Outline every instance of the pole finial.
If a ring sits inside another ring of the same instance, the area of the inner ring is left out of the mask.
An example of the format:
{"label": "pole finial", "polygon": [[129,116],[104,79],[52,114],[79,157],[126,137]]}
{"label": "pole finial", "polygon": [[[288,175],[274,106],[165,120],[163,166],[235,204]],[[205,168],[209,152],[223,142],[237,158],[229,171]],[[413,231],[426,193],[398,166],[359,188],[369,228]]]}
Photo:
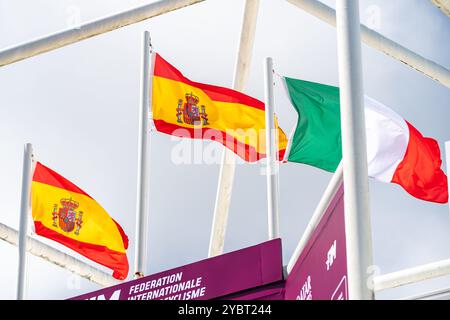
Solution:
{"label": "pole finial", "polygon": [[150,52],[153,52],[153,48],[151,38],[150,33],[147,29],[145,32],[144,30],[144,36],[146,39],[147,41],[148,39],[148,45],[150,49]]}

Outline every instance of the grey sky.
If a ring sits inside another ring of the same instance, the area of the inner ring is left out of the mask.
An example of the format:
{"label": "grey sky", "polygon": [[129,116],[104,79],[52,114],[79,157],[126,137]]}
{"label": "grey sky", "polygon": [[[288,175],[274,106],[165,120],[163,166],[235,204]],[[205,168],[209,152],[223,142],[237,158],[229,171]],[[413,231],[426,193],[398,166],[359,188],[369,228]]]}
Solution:
{"label": "grey sky", "polygon": [[[202,3],[11,65],[0,68],[0,221],[17,229],[19,218],[20,183],[23,143],[32,142],[38,159],[88,192],[123,226],[131,241],[128,256],[132,266],[134,247],[140,51],[143,29],[151,32],[153,45],[159,53],[193,80],[224,86],[231,86],[243,6],[242,0],[209,0]],[[149,220],[149,266],[147,272],[152,273],[205,258],[207,254],[219,165],[176,165],[171,162],[171,150],[176,144],[168,136],[156,133],[152,136],[151,183],[151,214]],[[277,73],[334,85],[338,83],[335,29],[282,0],[261,0],[252,65],[246,93],[263,99],[263,57],[273,56]],[[370,181],[375,264],[385,273],[450,257],[450,219],[448,206],[424,202],[411,197],[398,186]],[[366,93],[394,109],[423,133],[438,140],[443,153],[445,140],[450,140],[450,90],[377,51],[363,45],[364,85]],[[450,20],[428,0],[363,0],[361,4],[361,20],[386,36],[450,69]],[[79,12],[81,21],[87,21],[151,1],[91,0],[30,1],[20,0],[0,0],[0,49],[65,28],[73,22],[74,13]],[[297,164],[286,164],[281,167],[281,227],[284,261],[288,261],[331,175],[314,168]],[[229,251],[264,241],[267,237],[265,176],[260,175],[260,165],[241,165],[237,167],[225,250]],[[29,256],[29,299],[62,299],[93,290],[99,287],[46,262]],[[0,299],[14,299],[16,286],[17,249],[0,241]],[[450,278],[448,277],[380,293],[378,298],[398,298],[428,290],[450,286]],[[287,133],[294,121],[290,107],[278,99],[276,109]],[[40,239],[62,249],[54,242]],[[334,7],[334,0],[324,1]]]}

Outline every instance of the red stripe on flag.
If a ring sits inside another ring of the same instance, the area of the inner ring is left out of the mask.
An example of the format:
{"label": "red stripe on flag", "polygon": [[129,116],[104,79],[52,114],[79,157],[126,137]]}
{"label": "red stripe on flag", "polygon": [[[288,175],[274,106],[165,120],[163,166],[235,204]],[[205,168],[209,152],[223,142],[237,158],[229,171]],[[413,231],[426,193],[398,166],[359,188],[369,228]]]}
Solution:
{"label": "red stripe on flag", "polygon": [[119,223],[118,223],[113,219],[111,218],[115,224],[121,236],[124,246],[125,249],[128,249],[129,243],[129,239],[128,237]]}
{"label": "red stripe on flag", "polygon": [[409,140],[407,149],[404,158],[397,168],[391,182],[401,185],[408,193],[417,198],[428,201],[440,203],[448,203],[448,192],[447,177],[440,167],[442,163],[439,145],[435,139],[425,137],[415,128],[410,123],[406,121],[409,129]]}
{"label": "red stripe on flag", "polygon": [[125,253],[121,253],[110,249],[104,246],[92,244],[74,240],[46,227],[40,221],[34,221],[35,229],[37,234],[55,241],[75,251],[89,259],[113,270],[113,277],[120,280],[126,279],[129,271],[129,266],[127,257]]}
{"label": "red stripe on flag", "polygon": [[46,184],[66,190],[71,192],[75,192],[86,196],[92,199],[90,196],[74,184],[56,172],[49,168],[39,162],[37,162],[33,177],[33,181],[42,183]]}
{"label": "red stripe on flag", "polygon": [[233,103],[239,103],[265,111],[265,106],[263,102],[238,91],[223,87],[216,86],[192,81],[187,78],[178,70],[164,59],[158,54],[156,54],[154,70],[154,76],[158,76],[176,81],[179,81],[198,88],[202,90],[214,101]]}
{"label": "red stripe on flag", "polygon": [[[196,139],[203,139],[205,136],[205,132],[209,140],[214,141],[218,138],[220,143],[235,153],[247,162],[255,162],[266,157],[266,154],[257,152],[254,147],[241,142],[225,132],[219,130],[208,128],[201,128],[201,132],[197,129],[181,127],[161,120],[153,120],[157,131],[178,137]],[[279,151],[279,160],[284,158],[285,149]]]}

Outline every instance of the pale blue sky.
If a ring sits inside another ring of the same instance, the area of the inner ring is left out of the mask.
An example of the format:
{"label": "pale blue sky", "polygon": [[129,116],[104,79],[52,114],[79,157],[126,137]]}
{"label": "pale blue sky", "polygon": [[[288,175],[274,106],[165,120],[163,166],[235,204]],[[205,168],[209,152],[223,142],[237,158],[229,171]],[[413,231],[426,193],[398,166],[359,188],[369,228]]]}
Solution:
{"label": "pale blue sky", "polygon": [[[231,87],[243,5],[241,0],[209,0],[202,3],[11,65],[0,68],[0,222],[18,228],[21,170],[23,143],[31,142],[40,161],[67,177],[99,201],[124,228],[131,240],[128,256],[133,265],[134,248],[140,52],[142,31],[149,30],[156,50],[189,77],[197,81]],[[206,258],[219,169],[219,165],[176,165],[171,162],[171,151],[175,143],[167,135],[153,134],[152,139],[151,214],[149,220],[149,266],[147,272],[151,273]],[[282,0],[262,0],[247,93],[258,98],[263,99],[263,58],[272,55],[277,73],[313,81],[338,85],[335,29]],[[428,203],[413,198],[397,186],[370,181],[375,264],[385,273],[450,257],[450,218],[448,206]],[[367,46],[363,46],[364,84],[366,93],[392,108],[412,123],[425,135],[436,138],[444,151],[444,141],[450,140],[450,90],[406,66]],[[376,31],[450,69],[450,20],[428,0],[363,0],[361,4],[361,22],[375,26]],[[51,0],[30,1],[20,0],[0,0],[0,49],[66,28],[73,20],[73,14],[78,12],[83,22],[151,1]],[[281,167],[281,227],[284,261],[287,262],[330,178],[330,174],[304,165],[288,164]],[[239,165],[236,172],[225,250],[229,251],[261,242],[267,238],[265,177],[260,174],[261,165]],[[93,290],[99,287],[30,255],[29,264],[29,299],[62,299]],[[0,299],[14,299],[16,286],[17,249],[0,241]],[[428,290],[449,287],[450,281],[449,277],[380,293],[378,298],[399,298]],[[293,121],[289,106],[278,100],[277,110],[287,132]],[[42,240],[58,248],[62,247],[50,241]],[[374,23],[373,11],[380,17]]]}

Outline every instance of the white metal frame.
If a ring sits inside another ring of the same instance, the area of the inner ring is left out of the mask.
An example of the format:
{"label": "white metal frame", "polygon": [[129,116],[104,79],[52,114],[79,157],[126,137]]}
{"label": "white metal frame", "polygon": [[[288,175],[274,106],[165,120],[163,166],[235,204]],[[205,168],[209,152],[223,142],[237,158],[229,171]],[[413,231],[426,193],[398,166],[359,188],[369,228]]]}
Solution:
{"label": "white metal frame", "polygon": [[[9,48],[0,51],[0,67],[98,35],[166,13],[204,1],[205,0],[163,0],[83,24],[79,27],[62,31]],[[366,27],[361,24],[361,40],[370,46],[384,53],[450,88],[450,71],[438,64],[423,57]],[[235,166],[235,156],[225,150],[219,181],[219,186],[209,252],[210,256],[222,253]],[[27,251],[37,256],[56,264],[98,284],[106,286],[118,283],[111,276],[85,263],[27,236]],[[254,38],[259,0],[247,0],[246,2],[233,87],[242,91],[248,74]],[[450,274],[448,266],[449,260],[438,262],[376,277],[374,281],[375,290],[380,291],[392,287]],[[338,182],[342,180],[342,167],[340,166],[333,177],[314,214],[288,265],[288,273],[292,268],[293,264],[312,233],[329,201],[334,194]],[[331,25],[336,26],[336,11],[317,0],[287,0],[287,1]],[[18,244],[18,232],[0,223],[0,238],[14,245]],[[447,173],[450,167],[450,143],[447,141]],[[436,4],[441,4],[446,0],[431,0]]]}
{"label": "white metal frame", "polygon": [[[65,30],[5,49],[0,51],[0,67],[78,42],[108,32],[160,15],[198,3],[205,0],[163,0],[102,18],[83,24],[79,27]],[[370,29],[361,24],[361,39],[368,45],[384,53],[450,88],[450,71],[437,63],[427,59]],[[256,19],[255,14],[260,0],[248,0],[246,4],[246,13],[243,25],[247,24],[250,28],[242,27],[241,32],[241,39],[236,70],[245,70],[245,66],[249,61],[255,29],[252,21]],[[333,26],[337,25],[336,20],[335,10],[316,0],[285,0],[306,12]],[[235,84],[238,88],[246,79],[248,72],[235,72]],[[249,42],[243,41],[247,38]]]}

